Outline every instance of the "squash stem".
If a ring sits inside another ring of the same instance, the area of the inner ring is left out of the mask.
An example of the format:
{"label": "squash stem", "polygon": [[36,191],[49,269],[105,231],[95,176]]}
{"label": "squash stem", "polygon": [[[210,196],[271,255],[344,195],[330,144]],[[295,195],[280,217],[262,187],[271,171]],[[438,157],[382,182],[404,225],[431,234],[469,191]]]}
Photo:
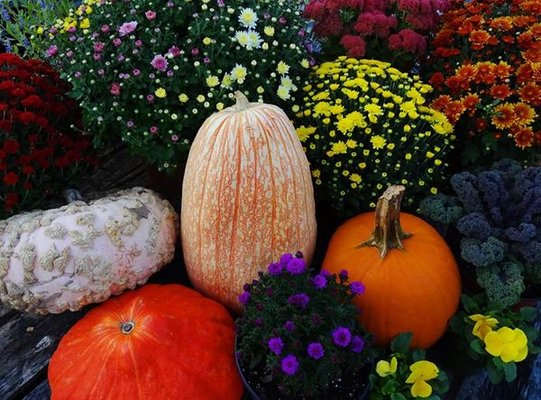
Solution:
{"label": "squash stem", "polygon": [[122,333],[127,335],[131,333],[135,327],[135,322],[131,321],[122,322],[120,328]]}
{"label": "squash stem", "polygon": [[404,250],[403,240],[409,238],[412,234],[404,232],[400,224],[400,205],[406,187],[399,185],[393,185],[388,188],[379,199],[376,206],[375,215],[375,229],[369,239],[357,246],[357,248],[366,247],[377,247],[382,260],[391,249]]}
{"label": "squash stem", "polygon": [[246,96],[241,92],[236,90],[235,95],[236,102],[235,107],[236,111],[245,111],[250,105],[250,103]]}

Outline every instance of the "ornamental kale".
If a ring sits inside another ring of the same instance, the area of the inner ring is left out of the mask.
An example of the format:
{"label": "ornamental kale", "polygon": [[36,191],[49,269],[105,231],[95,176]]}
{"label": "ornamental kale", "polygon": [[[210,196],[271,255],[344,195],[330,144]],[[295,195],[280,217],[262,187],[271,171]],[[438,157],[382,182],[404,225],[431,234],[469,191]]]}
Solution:
{"label": "ornamental kale", "polygon": [[421,204],[421,213],[436,222],[450,225],[456,229],[460,238],[460,248],[457,252],[463,261],[474,267],[479,285],[485,289],[489,300],[503,307],[517,303],[528,284],[536,285],[541,284],[541,167],[524,168],[516,161],[506,159],[495,163],[489,170],[459,173],[450,178],[454,194],[450,196],[441,194],[424,199]]}

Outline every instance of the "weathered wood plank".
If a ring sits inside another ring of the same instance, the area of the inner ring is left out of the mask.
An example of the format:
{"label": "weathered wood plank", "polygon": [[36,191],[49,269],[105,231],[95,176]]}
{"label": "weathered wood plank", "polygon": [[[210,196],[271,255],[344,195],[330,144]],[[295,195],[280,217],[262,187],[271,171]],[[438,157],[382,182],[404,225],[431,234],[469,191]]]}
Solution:
{"label": "weathered wood plank", "polygon": [[47,381],[45,380],[44,380],[33,390],[26,396],[21,400],[46,400],[50,399],[51,392]]}
{"label": "weathered wood plank", "polygon": [[39,316],[29,314],[17,313],[4,324],[0,329],[0,399],[7,400],[18,398],[24,395],[45,378],[48,362],[60,339],[71,326],[84,315],[83,311],[75,313],[68,312],[58,315]]}

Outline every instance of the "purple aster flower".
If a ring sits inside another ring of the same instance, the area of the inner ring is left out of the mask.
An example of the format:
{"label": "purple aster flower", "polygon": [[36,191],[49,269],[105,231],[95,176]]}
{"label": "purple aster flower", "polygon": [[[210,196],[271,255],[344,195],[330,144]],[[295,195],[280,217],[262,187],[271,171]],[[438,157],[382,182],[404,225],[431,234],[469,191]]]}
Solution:
{"label": "purple aster flower", "polygon": [[94,53],[93,56],[94,60],[98,61],[101,60],[102,56],[102,55],[98,53]]}
{"label": "purple aster flower", "polygon": [[158,127],[154,126],[151,126],[149,130],[150,130],[150,133],[155,134],[158,132]]}
{"label": "purple aster flower", "polygon": [[218,7],[224,7],[225,5],[224,1],[222,0],[218,0],[217,3]]}
{"label": "purple aster flower", "polygon": [[204,57],[203,61],[205,64],[209,64],[210,62],[210,58],[206,57]]}
{"label": "purple aster flower", "polygon": [[102,32],[105,33],[109,32],[110,29],[109,25],[105,24],[103,25],[102,25],[100,29],[101,29]]}
{"label": "purple aster flower", "polygon": [[134,122],[130,120],[129,122],[128,120],[126,124],[128,128],[132,128],[134,126]]}
{"label": "purple aster flower", "polygon": [[134,76],[139,76],[141,73],[142,72],[138,69],[134,69],[132,72]]}
{"label": "purple aster flower", "polygon": [[293,258],[288,262],[286,266],[286,270],[292,275],[298,275],[302,274],[305,270],[306,268],[306,264],[304,260],[305,259],[297,258]]}
{"label": "purple aster flower", "polygon": [[121,62],[125,60],[125,56],[122,54],[118,54],[117,59],[120,63]]}
{"label": "purple aster flower", "polygon": [[251,285],[249,284],[244,284],[243,286],[243,290],[249,292],[251,291]]}
{"label": "purple aster flower", "polygon": [[179,140],[179,136],[177,135],[172,135],[171,139],[173,142],[177,142]]}
{"label": "purple aster flower", "polygon": [[103,76],[105,73],[104,69],[101,69],[101,68],[97,71],[98,75]]}
{"label": "purple aster flower", "polygon": [[51,45],[46,51],[46,55],[49,57],[53,57],[58,53],[58,49],[56,45]]}
{"label": "purple aster flower", "polygon": [[279,337],[273,337],[268,340],[268,346],[271,351],[276,355],[280,355],[284,346],[283,340]]}
{"label": "purple aster flower", "polygon": [[135,41],[134,44],[135,46],[139,48],[143,46],[143,42],[139,39]]}
{"label": "purple aster flower", "polygon": [[118,38],[115,38],[113,41],[114,46],[118,47],[119,46],[122,44],[122,40]]}
{"label": "purple aster flower", "polygon": [[284,328],[288,331],[290,332],[294,330],[295,329],[295,325],[293,321],[289,321],[289,320],[284,323]]}
{"label": "purple aster flower", "polygon": [[298,307],[304,309],[306,308],[309,302],[309,296],[303,293],[299,293],[301,294],[296,294],[289,297],[288,299],[288,303],[290,304]]}
{"label": "purple aster flower", "polygon": [[268,13],[264,13],[264,14],[263,16],[265,20],[266,18],[266,20],[271,18],[271,15]]}
{"label": "purple aster flower", "polygon": [[343,279],[347,279],[348,277],[348,271],[344,269],[343,269],[339,272],[339,276]]}
{"label": "purple aster flower", "polygon": [[173,77],[174,76],[174,72],[172,70],[168,70],[166,74],[168,78],[169,77]]}
{"label": "purple aster flower", "polygon": [[326,287],[327,285],[327,280],[323,275],[319,274],[320,275],[317,275],[312,278],[312,282],[316,289],[322,289]]}
{"label": "purple aster flower", "polygon": [[312,358],[317,360],[323,357],[324,355],[324,349],[320,342],[313,342],[308,345],[307,349],[308,355]]}
{"label": "purple aster flower", "polygon": [[74,74],[75,78],[80,78],[82,75],[83,74],[79,71],[76,71]]}
{"label": "purple aster flower", "polygon": [[147,96],[147,101],[150,103],[154,102],[155,98],[154,95],[150,94],[148,95]]}
{"label": "purple aster flower", "polygon": [[179,48],[175,46],[171,46],[173,47],[169,48],[168,53],[172,55],[170,56],[177,57],[182,54]]}
{"label": "purple aster flower", "polygon": [[69,58],[73,57],[74,54],[73,51],[69,50],[66,52],[66,56]]}
{"label": "purple aster flower", "polygon": [[168,3],[166,3],[166,5],[169,9],[170,8],[174,7],[174,3],[172,1],[168,1]]}
{"label": "purple aster flower", "polygon": [[166,59],[161,55],[155,55],[152,61],[151,60],[151,65],[156,69],[163,72],[164,71],[167,69],[168,63]]}
{"label": "purple aster flower", "polygon": [[238,298],[240,302],[244,305],[247,305],[250,299],[250,292],[246,291],[244,291]]}
{"label": "purple aster flower", "polygon": [[70,33],[74,33],[76,30],[76,28],[72,26],[73,27],[68,28],[67,32]]}
{"label": "purple aster flower", "polygon": [[255,326],[259,327],[263,325],[263,318],[259,317],[257,317],[254,321]]}
{"label": "purple aster flower", "polygon": [[282,370],[285,374],[290,376],[295,375],[298,370],[299,366],[298,360],[297,359],[294,355],[290,354],[289,354],[281,360],[281,368]]}
{"label": "purple aster flower", "polygon": [[351,344],[351,350],[356,353],[358,353],[362,351],[364,349],[365,345],[365,341],[359,336],[356,335],[351,338],[350,346]]}
{"label": "purple aster flower", "polygon": [[351,336],[352,336],[350,331],[349,328],[345,327],[337,327],[332,333],[334,343],[338,345],[339,346],[344,347],[348,346],[351,340]]}
{"label": "purple aster flower", "polygon": [[287,20],[286,18],[282,16],[283,17],[280,17],[278,21],[281,25],[285,25],[287,24]]}
{"label": "purple aster flower", "polygon": [[129,34],[133,32],[137,27],[138,23],[135,21],[132,21],[124,23],[119,27],[118,31],[122,37]]}
{"label": "purple aster flower", "polygon": [[320,275],[326,278],[330,277],[332,275],[328,270],[324,269],[323,268],[320,272]]}
{"label": "purple aster flower", "polygon": [[360,282],[354,281],[355,282],[351,282],[350,287],[351,293],[354,295],[359,295],[364,294],[365,290],[365,286]]}
{"label": "purple aster flower", "polygon": [[194,57],[195,56],[199,54],[199,49],[197,48],[192,48],[191,53]]}
{"label": "purple aster flower", "polygon": [[279,263],[270,263],[268,267],[268,271],[270,275],[275,276],[281,274],[283,268],[281,264]]}
{"label": "purple aster flower", "polygon": [[156,12],[155,12],[151,10],[145,12],[145,17],[149,20],[154,20],[156,17]]}
{"label": "purple aster flower", "polygon": [[289,253],[284,253],[280,258],[279,262],[285,267],[289,261],[293,259],[294,257],[293,255]]}
{"label": "purple aster flower", "polygon": [[57,33],[58,31],[56,27],[52,27],[51,29],[50,27],[49,33],[53,34],[53,35]]}

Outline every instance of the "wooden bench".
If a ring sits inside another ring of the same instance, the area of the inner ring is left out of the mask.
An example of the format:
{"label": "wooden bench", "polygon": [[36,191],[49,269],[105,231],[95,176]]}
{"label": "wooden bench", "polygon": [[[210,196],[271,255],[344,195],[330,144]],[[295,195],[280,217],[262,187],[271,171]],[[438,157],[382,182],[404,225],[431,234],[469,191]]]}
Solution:
{"label": "wooden bench", "polygon": [[[0,305],[0,400],[24,399],[39,400],[49,399],[50,393],[47,381],[47,368],[49,360],[62,336],[93,306],[89,306],[78,312],[68,312],[58,315],[39,316],[21,313]],[[453,384],[447,399],[472,400],[541,400],[541,356],[537,356],[529,361],[519,364],[519,376],[513,384],[502,384],[495,386],[489,383],[485,373],[480,373],[463,378],[452,372]],[[122,148],[115,148],[104,154],[104,163],[81,187],[81,193],[89,200],[109,191],[136,186],[152,187],[149,182],[142,162],[132,157]],[[189,284],[178,249],[172,262],[151,278],[150,282]],[[319,234],[316,254],[314,258],[316,265],[320,265],[329,239],[336,224],[324,215],[318,215]],[[449,349],[441,349],[445,342],[441,342],[431,354],[435,359],[440,358],[443,364]],[[180,185],[176,198],[171,199],[174,207],[179,210]],[[541,328],[541,308],[538,304],[539,315],[538,328]]]}

